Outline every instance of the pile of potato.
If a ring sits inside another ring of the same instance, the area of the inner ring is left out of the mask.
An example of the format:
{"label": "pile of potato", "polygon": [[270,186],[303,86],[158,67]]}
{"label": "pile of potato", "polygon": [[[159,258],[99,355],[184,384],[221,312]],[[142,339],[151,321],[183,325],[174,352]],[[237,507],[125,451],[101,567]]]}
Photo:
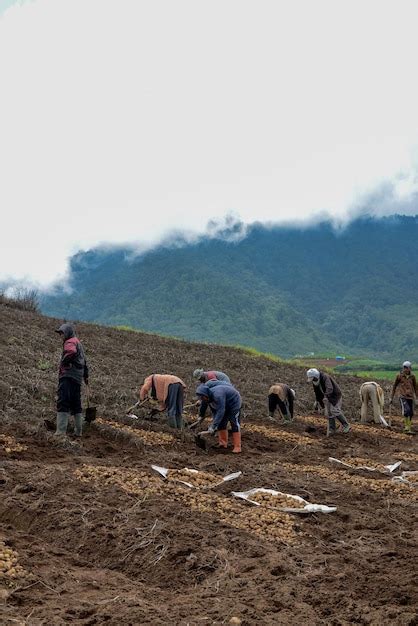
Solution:
{"label": "pile of potato", "polygon": [[278,541],[291,544],[295,537],[293,520],[288,514],[264,510],[259,507],[251,509],[224,497],[192,491],[181,490],[173,493],[168,496],[196,511],[209,514],[229,526],[249,532],[265,539]]}
{"label": "pile of potato", "polygon": [[100,424],[125,433],[139,440],[146,445],[154,446],[155,445],[166,445],[174,442],[175,438],[169,433],[156,432],[139,429],[117,422],[112,422],[104,420],[101,418],[96,418],[96,424]]}
{"label": "pile of potato", "polygon": [[387,473],[388,471],[384,464],[368,459],[361,458],[355,457],[345,457],[340,460],[354,468],[365,467],[373,468],[379,471]]}
{"label": "pile of potato", "polygon": [[6,582],[9,579],[13,579],[21,577],[25,575],[25,570],[21,566],[17,564],[18,559],[18,555],[16,551],[12,549],[7,547],[3,541],[0,541],[0,581]]}
{"label": "pile of potato", "polygon": [[364,492],[371,491],[383,493],[387,494],[389,492],[398,496],[402,497],[406,496],[410,500],[418,500],[418,494],[415,489],[411,485],[390,480],[375,480],[345,473],[342,471],[337,472],[320,466],[285,463],[281,463],[282,467],[293,473],[305,473],[317,475],[327,480],[339,483],[344,482],[359,488]]}
{"label": "pile of potato", "polygon": [[251,495],[250,498],[253,501],[258,503],[263,506],[271,508],[295,508],[304,509],[305,504],[296,499],[290,497],[284,494],[274,494],[262,492],[258,492]]}
{"label": "pile of potato", "polygon": [[[366,433],[375,436],[391,439],[405,440],[408,435],[384,428],[376,424],[375,427],[358,423],[352,423],[350,424],[352,432]],[[318,426],[323,424],[326,428],[327,419],[325,416],[310,415],[299,418],[303,421]]]}
{"label": "pile of potato", "polygon": [[187,482],[197,488],[212,487],[220,483],[222,479],[207,472],[201,471],[197,473],[191,471],[187,469],[170,469],[167,474],[167,480],[175,482],[182,481]]}
{"label": "pile of potato", "polygon": [[155,477],[143,472],[117,467],[83,465],[81,469],[75,470],[74,474],[77,479],[85,483],[94,482],[104,485],[114,485],[131,494],[139,495],[146,497],[159,493],[163,493],[162,482]]}
{"label": "pile of potato", "polygon": [[246,432],[258,433],[261,434],[267,438],[273,440],[282,441],[286,441],[292,444],[297,444],[310,445],[316,442],[308,437],[303,436],[283,430],[276,429],[257,424],[246,424],[244,428]]}
{"label": "pile of potato", "polygon": [[395,458],[400,460],[414,462],[418,462],[418,454],[415,453],[397,452],[393,454]]}
{"label": "pile of potato", "polygon": [[0,434],[0,444],[4,449],[6,453],[19,452],[23,452],[21,451],[27,450],[27,446],[17,442],[14,437],[2,434]]}

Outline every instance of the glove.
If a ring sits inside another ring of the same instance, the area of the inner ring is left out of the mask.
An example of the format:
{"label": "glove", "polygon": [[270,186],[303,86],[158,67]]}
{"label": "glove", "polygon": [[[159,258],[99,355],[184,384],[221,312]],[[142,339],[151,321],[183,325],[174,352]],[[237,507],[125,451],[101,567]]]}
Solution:
{"label": "glove", "polygon": [[214,424],[210,424],[208,428],[208,432],[212,435],[214,435],[217,429],[216,428]]}
{"label": "glove", "polygon": [[318,411],[320,406],[318,401],[315,401],[313,406],[313,410],[316,411]]}

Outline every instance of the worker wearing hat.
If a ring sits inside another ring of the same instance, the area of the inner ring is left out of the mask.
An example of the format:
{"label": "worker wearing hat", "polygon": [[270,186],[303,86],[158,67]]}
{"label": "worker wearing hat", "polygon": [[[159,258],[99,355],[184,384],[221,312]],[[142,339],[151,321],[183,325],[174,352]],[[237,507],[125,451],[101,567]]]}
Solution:
{"label": "worker wearing hat", "polygon": [[317,368],[312,368],[307,371],[307,382],[313,384],[313,389],[315,394],[316,402],[325,409],[325,414],[328,419],[327,435],[333,435],[336,431],[336,419],[342,424],[342,433],[348,433],[350,430],[350,426],[342,411],[342,393],[340,388],[334,379],[326,373],[320,372]]}
{"label": "worker wearing hat", "polygon": [[412,418],[414,414],[414,405],[418,392],[416,377],[412,374],[410,361],[405,361],[402,366],[402,370],[397,376],[394,383],[390,399],[390,404],[392,404],[395,393],[399,394],[400,403],[403,417],[404,417],[404,432],[408,434],[412,434]]}

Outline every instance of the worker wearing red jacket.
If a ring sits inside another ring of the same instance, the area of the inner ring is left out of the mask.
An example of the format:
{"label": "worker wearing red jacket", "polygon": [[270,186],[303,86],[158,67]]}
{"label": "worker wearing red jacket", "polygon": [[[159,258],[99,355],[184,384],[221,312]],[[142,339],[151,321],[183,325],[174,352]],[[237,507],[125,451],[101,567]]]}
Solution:
{"label": "worker wearing red jacket", "polygon": [[56,435],[65,435],[67,431],[68,422],[70,415],[74,415],[74,432],[76,436],[82,436],[82,423],[83,421],[81,399],[81,387],[83,380],[87,386],[89,373],[83,347],[79,339],[75,336],[75,332],[73,328],[70,324],[63,324],[56,331],[62,339],[63,343],[63,348],[59,368],[59,374]]}

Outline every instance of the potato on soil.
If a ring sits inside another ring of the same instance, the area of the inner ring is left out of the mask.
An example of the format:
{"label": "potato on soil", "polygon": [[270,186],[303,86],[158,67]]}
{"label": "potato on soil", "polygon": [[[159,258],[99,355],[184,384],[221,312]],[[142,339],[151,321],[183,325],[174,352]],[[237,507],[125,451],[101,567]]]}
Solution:
{"label": "potato on soil", "polygon": [[259,492],[251,495],[251,500],[256,502],[263,506],[274,508],[298,508],[303,509],[306,505],[298,500],[282,494],[276,494],[278,495],[267,493]]}

